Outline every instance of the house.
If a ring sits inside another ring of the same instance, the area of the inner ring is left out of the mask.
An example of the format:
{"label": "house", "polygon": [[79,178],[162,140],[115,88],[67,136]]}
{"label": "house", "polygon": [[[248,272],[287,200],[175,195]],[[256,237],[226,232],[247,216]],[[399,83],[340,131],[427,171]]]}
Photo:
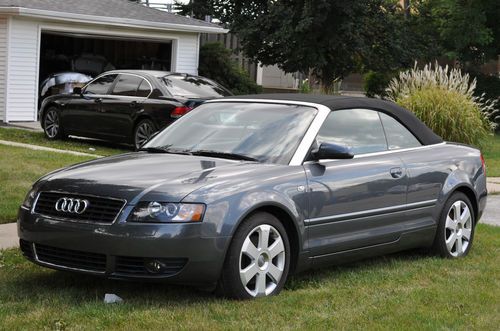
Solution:
{"label": "house", "polygon": [[151,8],[126,0],[0,0],[0,121],[4,122],[37,120],[37,114],[40,83],[49,75],[57,72],[72,71],[83,72],[94,77],[101,72],[110,69],[156,69],[197,74],[199,47],[199,38],[201,33],[223,33],[228,32],[218,25],[169,13]]}

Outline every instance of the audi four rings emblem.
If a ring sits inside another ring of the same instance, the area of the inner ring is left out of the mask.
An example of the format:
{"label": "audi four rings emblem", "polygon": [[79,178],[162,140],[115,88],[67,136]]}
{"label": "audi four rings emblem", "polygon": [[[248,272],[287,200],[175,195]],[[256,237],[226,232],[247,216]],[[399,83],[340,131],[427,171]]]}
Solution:
{"label": "audi four rings emblem", "polygon": [[89,201],[84,199],[79,199],[63,197],[63,198],[58,199],[55,205],[55,209],[60,212],[63,212],[77,214],[82,214],[86,210],[89,205]]}

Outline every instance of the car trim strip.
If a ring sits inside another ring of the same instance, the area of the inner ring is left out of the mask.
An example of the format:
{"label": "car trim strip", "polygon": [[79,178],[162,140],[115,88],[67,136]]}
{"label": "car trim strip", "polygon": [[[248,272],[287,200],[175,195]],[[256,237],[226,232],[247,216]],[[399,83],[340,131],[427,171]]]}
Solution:
{"label": "car trim strip", "polygon": [[309,219],[304,220],[305,225],[318,225],[320,224],[336,222],[354,219],[366,217],[405,211],[422,208],[429,207],[433,207],[438,199],[429,200],[399,205],[393,206],[374,209],[365,210],[357,212],[348,213],[330,216],[321,217]]}

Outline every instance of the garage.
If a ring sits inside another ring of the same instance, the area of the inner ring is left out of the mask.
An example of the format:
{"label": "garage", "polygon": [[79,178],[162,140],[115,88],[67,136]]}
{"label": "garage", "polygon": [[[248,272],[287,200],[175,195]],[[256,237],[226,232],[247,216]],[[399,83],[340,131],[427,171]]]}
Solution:
{"label": "garage", "polygon": [[[76,72],[92,78],[105,71],[115,69],[146,69],[170,71],[197,74],[200,33],[224,33],[228,31],[218,25],[165,12],[122,0],[88,0],[84,1],[68,0],[62,2],[54,0],[28,0],[20,2],[13,0],[0,0],[0,120],[5,123],[19,121],[36,121],[40,98],[44,82],[54,74],[64,72]],[[50,93],[69,92],[74,84],[53,87]]]}
{"label": "garage", "polygon": [[90,79],[94,78],[103,72],[116,69],[134,69],[171,71],[172,47],[172,40],[159,41],[144,39],[137,39],[110,37],[101,35],[90,35],[42,31],[40,45],[39,80],[39,105],[43,98],[59,93],[70,92],[74,86],[81,86]]}

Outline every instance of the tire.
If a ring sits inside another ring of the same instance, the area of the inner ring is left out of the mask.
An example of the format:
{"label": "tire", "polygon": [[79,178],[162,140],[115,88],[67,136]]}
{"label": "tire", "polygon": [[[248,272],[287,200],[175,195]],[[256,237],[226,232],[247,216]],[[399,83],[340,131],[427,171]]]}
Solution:
{"label": "tire", "polygon": [[60,123],[60,118],[59,111],[54,107],[50,107],[45,112],[43,116],[43,123],[44,133],[47,138],[51,140],[62,139],[65,137],[64,131]]}
{"label": "tire", "polygon": [[473,242],[475,227],[475,217],[473,208],[469,198],[461,192],[457,192],[452,195],[445,204],[439,220],[437,231],[433,246],[434,252],[444,258],[458,258],[466,256],[470,250]]}
{"label": "tire", "polygon": [[151,135],[155,133],[157,130],[155,125],[152,121],[148,119],[144,119],[137,123],[137,124],[134,129],[133,142],[134,146],[136,150],[138,149],[145,143],[150,139]]}
{"label": "tire", "polygon": [[[286,281],[289,271],[291,254],[289,240],[285,228],[277,218],[269,213],[259,212],[245,219],[238,228],[233,238],[227,253],[222,272],[217,289],[218,294],[232,299],[247,299],[278,294],[282,289]],[[266,234],[269,239],[265,243]]]}

